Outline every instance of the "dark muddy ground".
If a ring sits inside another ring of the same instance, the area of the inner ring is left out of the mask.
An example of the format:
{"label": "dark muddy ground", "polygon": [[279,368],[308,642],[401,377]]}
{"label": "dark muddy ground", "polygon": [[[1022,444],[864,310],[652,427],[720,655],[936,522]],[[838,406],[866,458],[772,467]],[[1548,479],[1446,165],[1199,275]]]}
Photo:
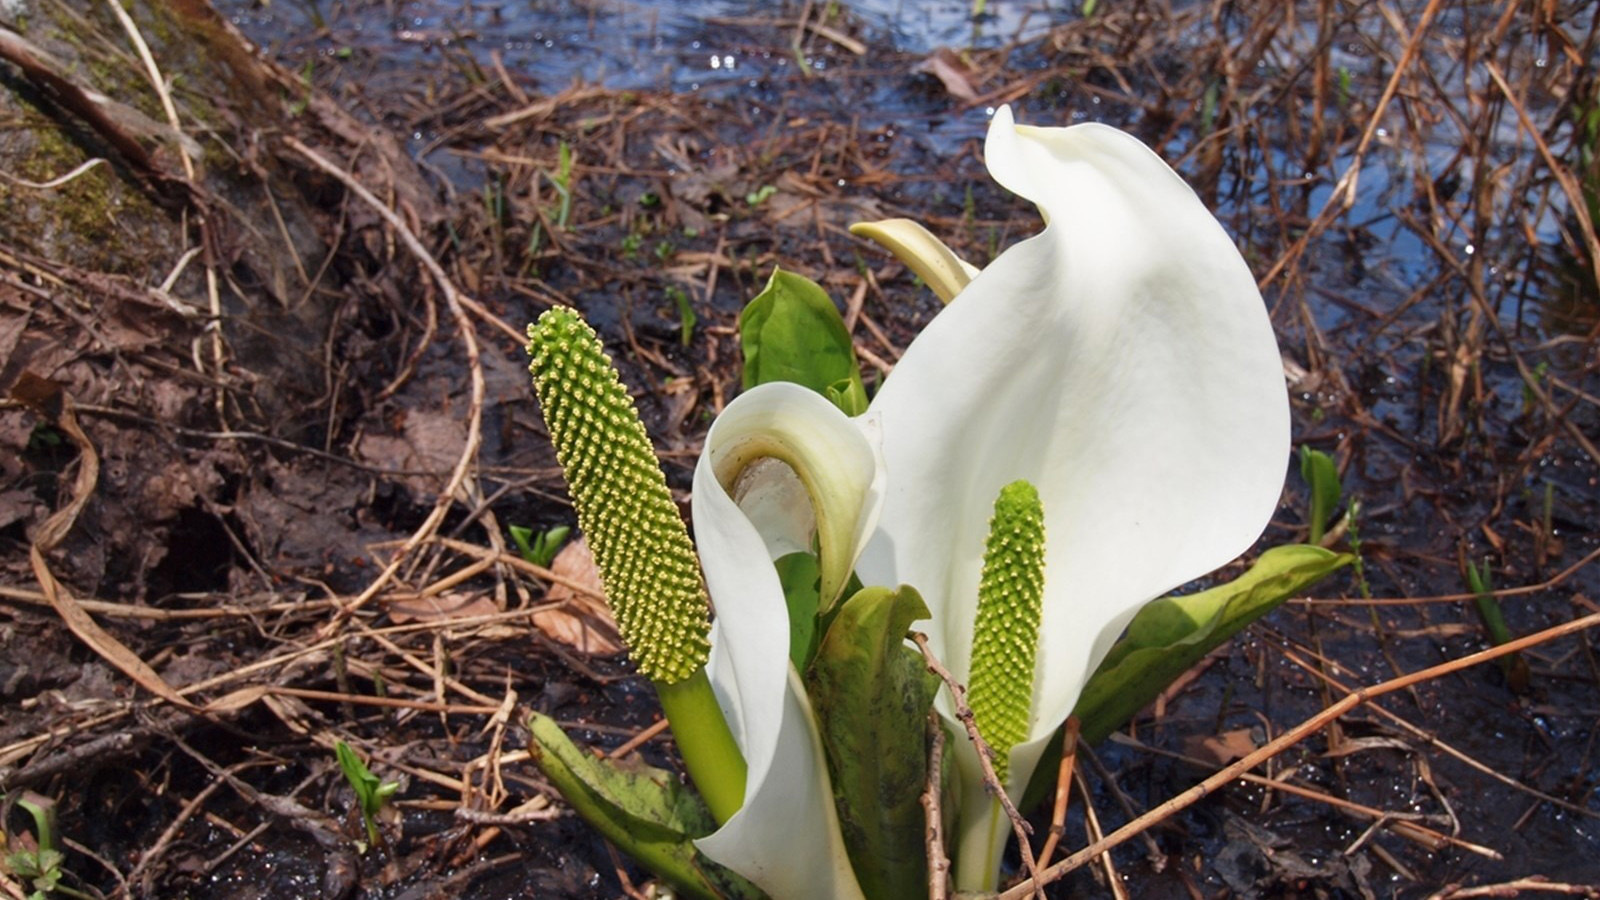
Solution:
{"label": "dark muddy ground", "polygon": [[[1274,312],[1295,402],[1295,441],[1333,453],[1361,510],[1336,544],[1362,551],[1362,575],[1340,574],[1235,639],[1084,766],[1098,827],[1075,800],[1064,848],[1115,828],[1346,694],[1487,646],[1463,577],[1464,563],[1486,561],[1512,633],[1527,634],[1600,611],[1600,314],[1593,228],[1575,212],[1600,186],[1584,116],[1600,116],[1594,4],[1100,2],[1096,11],[1000,1],[975,25],[964,3],[319,4],[278,1],[222,9],[280,68],[240,92],[188,75],[172,81],[185,131],[205,144],[206,190],[181,193],[175,154],[123,157],[56,188],[32,188],[108,151],[104,134],[11,57],[0,63],[8,124],[60,123],[60,138],[6,159],[0,202],[11,217],[0,243],[0,496],[0,789],[55,802],[69,887],[91,895],[154,897],[611,897],[644,890],[644,877],[564,812],[525,758],[525,711],[552,713],[583,742],[671,762],[650,693],[629,676],[570,556],[552,573],[517,561],[506,528],[572,522],[527,382],[518,331],[549,304],[574,304],[600,329],[639,398],[674,487],[684,491],[707,422],[738,388],[735,315],[778,263],[820,279],[841,303],[876,378],[937,306],[901,267],[843,232],[855,219],[913,215],[978,263],[1038,226],[1031,211],[988,182],[978,156],[989,110],[1007,101],[1031,124],[1099,119],[1140,134],[1191,180],[1242,244]],[[1589,631],[1528,650],[1526,678],[1488,664],[1426,682],[1355,711],[1259,772],[1162,823],[1049,889],[1052,896],[1465,898],[1513,888],[1578,896],[1600,884],[1600,670]],[[110,14],[45,3],[0,7],[0,25],[22,33],[87,15],[115,38],[53,47],[85,82],[161,122],[164,111]],[[333,742],[345,739],[401,788],[384,849],[360,855],[350,793],[334,764]],[[1262,546],[1304,539],[1305,487],[1293,476]],[[373,187],[459,296],[335,172]],[[131,10],[165,68],[192,50],[137,3]],[[237,87],[252,66],[227,55],[216,82]],[[25,846],[29,818],[7,810],[8,846]],[[136,688],[131,655],[157,680]]]}

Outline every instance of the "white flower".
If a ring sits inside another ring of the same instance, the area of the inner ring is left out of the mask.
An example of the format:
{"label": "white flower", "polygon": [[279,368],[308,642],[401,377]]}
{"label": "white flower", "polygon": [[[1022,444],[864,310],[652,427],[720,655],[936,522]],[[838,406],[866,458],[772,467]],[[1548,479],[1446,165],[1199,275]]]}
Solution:
{"label": "white flower", "polygon": [[[1019,796],[1050,737],[1071,711],[1085,682],[1139,606],[1243,553],[1259,535],[1278,501],[1288,458],[1288,406],[1274,334],[1253,277],[1229,237],[1187,185],[1150,150],[1121,131],[1093,123],[1060,129],[1018,126],[1006,107],[995,114],[985,146],[988,169],[999,184],[1036,204],[1048,224],[1041,233],[1010,248],[971,280],[910,346],[864,416],[850,420],[819,397],[791,384],[761,385],[733,401],[714,425],[695,476],[695,534],[716,612],[710,673],[749,763],[745,806],[700,848],[777,898],[858,896],[840,843],[821,752],[802,686],[789,665],[787,611],[771,558],[809,545],[814,506],[826,581],[854,567],[865,585],[911,585],[921,592],[934,617],[918,626],[957,679],[966,680],[988,517],[1001,486],[1026,478],[1042,497],[1046,532],[1045,592],[1028,738],[1010,751],[1010,794]],[[1006,838],[974,822],[985,803],[973,751],[958,740],[964,794],[958,872],[963,888],[993,883],[994,871],[974,872]],[[759,456],[781,457],[789,466],[745,464]],[[947,695],[936,706],[953,723]]]}

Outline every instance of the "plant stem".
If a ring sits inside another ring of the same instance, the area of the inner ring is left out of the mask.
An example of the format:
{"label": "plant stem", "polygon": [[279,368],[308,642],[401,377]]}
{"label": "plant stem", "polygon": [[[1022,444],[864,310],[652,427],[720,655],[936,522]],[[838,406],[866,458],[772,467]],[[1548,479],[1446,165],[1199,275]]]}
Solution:
{"label": "plant stem", "polygon": [[956,830],[955,887],[959,893],[995,891],[998,885],[1002,855],[1007,842],[1011,836],[1011,825],[998,799],[985,791],[979,782],[976,790],[966,789]]}
{"label": "plant stem", "polygon": [[672,684],[655,683],[659,698],[690,777],[719,825],[724,823],[743,805],[747,773],[747,764],[733,737],[703,667],[688,678]]}

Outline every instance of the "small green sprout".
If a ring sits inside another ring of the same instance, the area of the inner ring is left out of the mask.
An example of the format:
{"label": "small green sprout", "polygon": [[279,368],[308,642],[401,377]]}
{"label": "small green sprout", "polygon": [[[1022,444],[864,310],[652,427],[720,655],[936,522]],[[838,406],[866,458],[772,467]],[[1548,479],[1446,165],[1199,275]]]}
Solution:
{"label": "small green sprout", "polygon": [[59,893],[74,897],[89,897],[60,883],[65,874],[62,866],[66,857],[56,848],[54,822],[55,804],[53,800],[30,791],[17,798],[16,804],[24,809],[33,819],[36,834],[31,847],[22,846],[6,854],[3,860],[3,867],[32,888],[26,900],[43,900],[53,894]]}
{"label": "small green sprout", "polygon": [[27,442],[27,449],[31,452],[41,452],[55,450],[63,444],[62,434],[44,421],[35,424],[30,432]]}
{"label": "small green sprout", "polygon": [[680,343],[685,348],[689,347],[692,340],[693,332],[697,322],[697,317],[688,294],[684,289],[677,285],[668,284],[665,289],[666,296],[674,302],[678,310],[680,321]]}
{"label": "small green sprout", "polygon": [[363,853],[371,846],[381,846],[384,842],[376,824],[376,817],[399,788],[399,782],[383,782],[369,770],[365,764],[345,742],[337,741],[335,747],[338,763],[348,782],[356,794],[368,840],[366,844],[359,846]]}
{"label": "small green sprout", "polygon": [[777,188],[770,184],[766,184],[754,191],[747,193],[746,198],[747,205],[754,207],[758,206],[767,200],[777,192]]}
{"label": "small green sprout", "polygon": [[[1512,640],[1513,636],[1505,621],[1501,607],[1493,591],[1490,562],[1486,557],[1480,569],[1471,559],[1464,560],[1464,573],[1468,586],[1474,597],[1474,606],[1491,644],[1497,647]],[[1527,661],[1517,652],[1500,657],[1497,661],[1513,692],[1522,693],[1527,689],[1531,675]]]}
{"label": "small green sprout", "polygon": [[1330,455],[1303,445],[1300,454],[1300,469],[1302,478],[1311,489],[1310,507],[1308,515],[1309,533],[1307,542],[1314,545],[1321,542],[1327,525],[1341,498],[1342,490],[1337,466]]}
{"label": "small green sprout", "polygon": [[1549,360],[1542,360],[1533,368],[1531,383],[1525,380],[1522,386],[1522,416],[1528,416],[1532,414],[1538,409],[1539,401],[1539,394],[1535,389],[1535,385],[1544,386],[1548,384],[1549,376]]}
{"label": "small green sprout", "polygon": [[308,108],[312,98],[314,68],[313,61],[308,59],[303,66],[300,75],[300,80],[304,90],[303,96],[291,102],[288,110],[290,117],[297,117],[303,114]]}
{"label": "small green sprout", "polygon": [[573,178],[575,161],[571,145],[563,140],[558,147],[557,171],[553,174],[544,173],[558,194],[560,202],[555,215],[555,226],[563,230],[567,228],[571,212],[572,202],[571,190]]}
{"label": "small green sprout", "polygon": [[527,562],[547,569],[571,531],[570,526],[560,525],[535,534],[531,529],[523,526],[511,525],[508,529],[521,557]]}
{"label": "small green sprout", "polygon": [[643,237],[639,232],[635,231],[624,236],[621,243],[622,254],[625,259],[634,259],[638,254],[643,242]]}

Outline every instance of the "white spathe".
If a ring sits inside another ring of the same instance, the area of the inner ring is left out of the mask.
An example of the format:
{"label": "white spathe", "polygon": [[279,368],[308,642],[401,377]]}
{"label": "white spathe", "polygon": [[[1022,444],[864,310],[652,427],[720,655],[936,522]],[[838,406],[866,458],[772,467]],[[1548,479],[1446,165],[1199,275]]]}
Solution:
{"label": "white spathe", "polygon": [[[748,768],[744,805],[717,832],[696,842],[701,851],[762,887],[775,900],[816,897],[852,900],[862,897],[840,835],[822,746],[803,684],[790,663],[789,618],[773,559],[811,545],[804,533],[811,528],[846,536],[837,550],[824,544],[823,577],[842,568],[846,576],[873,529],[884,483],[884,466],[871,435],[873,416],[852,421],[819,394],[795,384],[773,383],[746,393],[729,405],[712,425],[695,473],[693,508],[696,538],[715,615],[708,672]],[[813,514],[806,490],[821,501]],[[758,452],[767,460],[782,461],[753,464]],[[809,472],[808,481],[796,477],[796,471]]]}
{"label": "white spathe", "polygon": [[[789,676],[786,606],[769,555],[794,539],[766,541],[728,492],[769,497],[715,462],[720,452],[749,439],[741,420],[793,434],[826,434],[825,445],[864,479],[861,462],[881,452],[881,466],[853,492],[810,492],[818,509],[857,507],[858,512],[826,512],[866,540],[855,567],[864,584],[917,587],[934,615],[923,627],[934,650],[957,678],[966,681],[988,516],[1002,485],[1027,478],[1041,493],[1046,523],[1046,582],[1029,737],[1010,752],[1011,794],[1020,795],[1049,737],[1072,710],[1083,685],[1133,614],[1146,602],[1229,561],[1249,547],[1270,518],[1281,490],[1289,447],[1288,403],[1274,333],[1252,275],[1227,234],[1183,181],[1136,138],[1100,124],[1041,129],[1015,125],[1008,107],[995,114],[985,147],[988,170],[1001,185],[1036,204],[1048,224],[1041,233],[1010,248],[975,277],[912,343],[862,418],[851,421],[824,402],[796,415],[795,386],[761,385],[732,402],[714,427],[696,473],[694,515],[698,544],[718,618],[710,671],[751,764],[745,808],[702,847],[712,858],[750,877],[777,898],[854,895],[823,888],[813,867],[798,882],[761,877],[800,855],[801,829],[814,828],[818,855],[838,842],[819,749],[799,681]],[[800,819],[792,795],[768,806],[772,778],[823,794],[815,819]],[[965,808],[982,804],[973,751],[962,741],[958,758],[967,777]],[[962,886],[993,881],[968,871]],[[942,693],[937,708],[949,718],[949,698]],[[777,764],[775,751],[798,757]]]}

